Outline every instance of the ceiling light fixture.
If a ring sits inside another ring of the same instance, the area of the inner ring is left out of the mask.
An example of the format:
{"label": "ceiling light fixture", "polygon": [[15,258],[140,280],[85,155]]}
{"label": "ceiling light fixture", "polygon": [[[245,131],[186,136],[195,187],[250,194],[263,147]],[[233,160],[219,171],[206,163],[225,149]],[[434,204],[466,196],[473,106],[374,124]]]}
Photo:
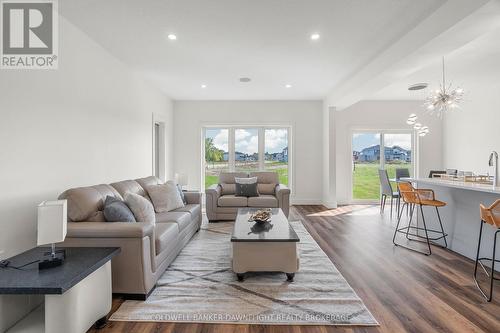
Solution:
{"label": "ceiling light fixture", "polygon": [[312,35],[311,33],[310,39],[313,40],[318,40],[320,39],[320,35],[317,33],[313,33]]}
{"label": "ceiling light fixture", "polygon": [[290,84],[286,84],[285,86],[286,88],[290,88],[293,86]]}
{"label": "ceiling light fixture", "polygon": [[410,114],[406,122],[409,125],[413,125],[417,122],[416,121],[418,118],[416,114]]}
{"label": "ceiling light fixture", "polygon": [[206,84],[202,84],[201,87],[201,88],[205,89],[203,88],[207,88],[207,85]]}
{"label": "ceiling light fixture", "polygon": [[433,114],[435,112],[437,113],[438,117],[442,117],[443,114],[448,111],[459,107],[459,103],[463,100],[464,91],[461,87],[456,88],[452,88],[451,82],[448,86],[446,86],[445,75],[445,69],[444,56],[442,62],[442,83],[439,89],[438,89],[430,96],[426,99],[424,105],[429,113]]}
{"label": "ceiling light fixture", "polygon": [[247,77],[241,77],[239,80],[240,82],[247,83],[251,81],[251,79]]}
{"label": "ceiling light fixture", "polygon": [[168,34],[167,38],[170,40],[177,40],[177,36],[174,34]]}

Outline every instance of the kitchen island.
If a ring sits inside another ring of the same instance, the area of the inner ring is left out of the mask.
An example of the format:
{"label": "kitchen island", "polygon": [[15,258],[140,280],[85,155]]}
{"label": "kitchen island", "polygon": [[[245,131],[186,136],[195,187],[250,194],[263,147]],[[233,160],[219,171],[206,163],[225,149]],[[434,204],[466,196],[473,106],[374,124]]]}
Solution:
{"label": "kitchen island", "polygon": [[[436,178],[408,178],[408,180],[416,184],[416,187],[423,189],[425,188],[434,190],[437,199],[446,202],[448,205],[440,209],[444,230],[447,234],[448,248],[475,261],[478,241],[480,223],[479,206],[482,202],[487,207],[500,198],[500,187],[495,187],[492,185]],[[493,248],[493,239],[496,228],[486,224],[483,228],[481,251],[480,255],[484,257],[491,257]],[[424,212],[428,228],[434,229],[439,226],[436,214],[432,208],[424,207]],[[496,254],[500,259],[500,248],[497,248]]]}

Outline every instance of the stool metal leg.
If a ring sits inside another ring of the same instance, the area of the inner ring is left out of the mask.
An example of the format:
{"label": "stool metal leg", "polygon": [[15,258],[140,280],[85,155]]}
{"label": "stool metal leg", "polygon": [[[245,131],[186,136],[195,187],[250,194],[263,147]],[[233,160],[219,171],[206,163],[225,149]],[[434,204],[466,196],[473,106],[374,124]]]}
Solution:
{"label": "stool metal leg", "polygon": [[[495,271],[495,267],[496,259],[496,251],[497,237],[500,230],[498,230],[495,232],[493,248],[493,255],[492,259],[486,258],[479,258],[480,253],[480,249],[482,237],[482,229],[485,222],[481,220],[477,251],[475,265],[473,278],[476,286],[479,290],[482,295],[488,302],[492,302],[493,288],[493,280],[500,280],[494,277]],[[490,279],[490,286],[489,295],[486,295],[486,292],[481,288],[477,279],[477,273],[478,263]],[[481,260],[488,260],[492,262],[491,269],[491,275],[487,272],[486,268],[482,265]]]}
{"label": "stool metal leg", "polygon": [[420,205],[420,209],[422,217],[422,221],[424,226],[425,236],[429,252],[429,253],[425,255],[431,255],[432,253],[430,245],[430,242],[428,234],[427,228],[423,211],[423,209],[422,205]]}
{"label": "stool metal leg", "polygon": [[493,250],[492,265],[491,269],[490,288],[490,293],[489,297],[488,302],[491,302],[493,293],[493,285],[495,270],[495,263],[496,251],[497,237],[499,230],[497,230],[494,237],[495,237],[494,241]]}
{"label": "stool metal leg", "polygon": [[442,232],[445,245],[445,248],[447,248],[447,242],[444,230],[441,219],[440,214],[438,208],[439,207],[436,207],[436,211],[438,218],[441,229]]}

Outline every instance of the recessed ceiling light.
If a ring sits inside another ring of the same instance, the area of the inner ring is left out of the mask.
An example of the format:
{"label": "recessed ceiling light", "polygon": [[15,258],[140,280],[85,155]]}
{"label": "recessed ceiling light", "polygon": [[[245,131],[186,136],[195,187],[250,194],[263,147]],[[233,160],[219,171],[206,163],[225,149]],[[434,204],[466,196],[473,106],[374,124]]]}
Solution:
{"label": "recessed ceiling light", "polygon": [[170,40],[176,40],[177,38],[178,37],[174,34],[168,34],[167,38]]}
{"label": "recessed ceiling light", "polygon": [[203,84],[202,83],[201,88],[205,88],[208,86],[205,84]]}
{"label": "recessed ceiling light", "polygon": [[293,86],[290,84],[286,84],[285,86],[286,88],[290,88]]}
{"label": "recessed ceiling light", "polygon": [[246,83],[251,81],[251,79],[247,77],[242,77],[238,80],[241,82],[242,82]]}
{"label": "recessed ceiling light", "polygon": [[310,39],[312,40],[316,40],[320,39],[320,34],[316,33],[312,33],[314,34],[311,34]]}

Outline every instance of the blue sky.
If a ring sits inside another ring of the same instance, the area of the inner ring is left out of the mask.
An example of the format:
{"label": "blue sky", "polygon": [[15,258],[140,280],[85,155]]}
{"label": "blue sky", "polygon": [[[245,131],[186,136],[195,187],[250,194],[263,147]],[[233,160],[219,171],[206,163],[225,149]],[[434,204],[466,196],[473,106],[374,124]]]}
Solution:
{"label": "blue sky", "polygon": [[[358,151],[371,146],[380,144],[380,134],[376,133],[354,133],[353,135],[352,144],[353,150]],[[411,149],[411,134],[384,134],[385,146],[390,147],[397,145],[405,149]]]}
{"label": "blue sky", "polygon": [[[247,128],[245,129],[235,129],[235,150],[239,152],[250,154],[257,153],[258,151],[258,129]],[[282,152],[283,148],[287,147],[288,137],[288,133],[287,129],[265,129],[265,150],[269,153],[273,153]],[[226,152],[228,151],[228,136],[229,132],[228,129],[206,129],[206,138],[213,138],[215,147]]]}

